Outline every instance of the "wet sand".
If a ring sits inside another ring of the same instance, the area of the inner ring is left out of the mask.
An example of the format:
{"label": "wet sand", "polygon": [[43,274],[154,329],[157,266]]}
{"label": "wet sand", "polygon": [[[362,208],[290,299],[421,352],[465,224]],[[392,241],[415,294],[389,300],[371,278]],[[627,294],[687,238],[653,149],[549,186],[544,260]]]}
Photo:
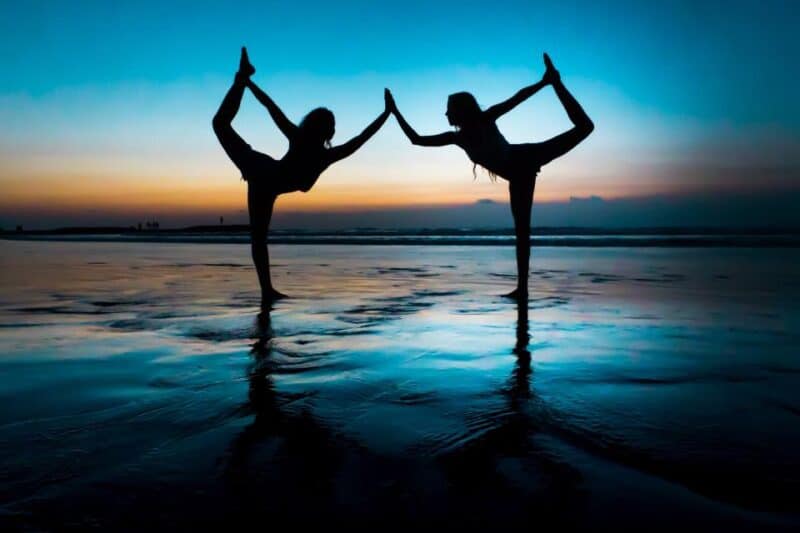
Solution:
{"label": "wet sand", "polygon": [[271,248],[276,286],[293,297],[259,314],[256,281],[246,245],[0,241],[0,525],[5,530],[167,529],[283,522],[347,526],[508,528],[555,524],[559,527],[669,529],[692,526],[733,530],[797,529],[800,520],[800,249],[534,248],[528,310],[497,296],[513,288],[513,248],[442,246],[275,245]]}

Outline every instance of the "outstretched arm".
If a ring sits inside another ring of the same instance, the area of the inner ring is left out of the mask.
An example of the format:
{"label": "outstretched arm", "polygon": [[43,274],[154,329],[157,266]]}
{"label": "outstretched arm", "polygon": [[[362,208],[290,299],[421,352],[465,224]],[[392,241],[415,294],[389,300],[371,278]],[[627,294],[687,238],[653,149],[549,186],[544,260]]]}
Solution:
{"label": "outstretched arm", "polygon": [[255,84],[252,80],[248,79],[247,86],[259,102],[266,107],[270,115],[280,130],[290,141],[294,136],[298,127],[290,121],[272,99]]}
{"label": "outstretched arm", "polygon": [[504,101],[494,105],[487,109],[484,113],[492,120],[496,120],[501,116],[508,112],[529,98],[534,94],[547,85],[547,83],[543,80],[526,87],[520,90],[510,98]]}
{"label": "outstretched arm", "polygon": [[387,105],[383,112],[358,135],[345,143],[341,145],[334,147],[329,150],[330,161],[331,163],[345,158],[354,153],[376,133],[384,123],[390,114],[390,110],[387,102]]}
{"label": "outstretched arm", "polygon": [[390,92],[388,94],[390,109],[395,116],[401,128],[413,145],[422,146],[443,146],[452,144],[456,144],[457,138],[455,132],[450,131],[435,135],[425,136],[420,135],[412,128],[399,111]]}

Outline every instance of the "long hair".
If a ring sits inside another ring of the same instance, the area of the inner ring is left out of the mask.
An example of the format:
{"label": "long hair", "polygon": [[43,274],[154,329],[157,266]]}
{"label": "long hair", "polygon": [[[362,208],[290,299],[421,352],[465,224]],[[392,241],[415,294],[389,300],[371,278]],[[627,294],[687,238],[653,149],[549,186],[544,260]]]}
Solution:
{"label": "long hair", "polygon": [[[483,131],[481,127],[487,124],[483,112],[474,95],[465,91],[449,94],[447,105],[448,114],[452,122],[456,128],[462,131],[466,130],[479,133]],[[477,179],[476,169],[478,163],[473,163],[473,180]],[[486,169],[492,181],[496,181],[496,174]]]}
{"label": "long hair", "polygon": [[298,126],[300,134],[304,140],[314,144],[318,143],[328,148],[330,147],[330,141],[333,136],[335,129],[335,118],[333,113],[328,109],[324,107],[318,107],[309,112],[301,121]]}

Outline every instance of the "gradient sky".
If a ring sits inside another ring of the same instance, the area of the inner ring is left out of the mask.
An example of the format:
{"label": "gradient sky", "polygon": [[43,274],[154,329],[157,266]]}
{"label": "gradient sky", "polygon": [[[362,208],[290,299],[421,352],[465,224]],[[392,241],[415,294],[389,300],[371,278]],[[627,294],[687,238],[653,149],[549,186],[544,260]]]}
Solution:
{"label": "gradient sky", "polygon": [[[795,99],[798,75],[800,11],[792,2],[761,1],[695,2],[497,2],[237,2],[235,8],[222,2],[3,2],[0,17],[0,125],[0,227],[23,223],[26,227],[135,222],[152,216],[164,221],[210,223],[222,214],[230,221],[244,221],[245,185],[213,136],[210,121],[237,67],[239,46],[247,45],[257,72],[254,78],[295,121],[318,104],[332,108],[337,118],[336,145],[356,134],[383,109],[382,87],[389,86],[408,119],[422,134],[448,130],[444,109],[448,93],[468,89],[487,107],[541,78],[541,51],[549,51],[568,86],[596,123],[595,133],[574,152],[542,169],[536,189],[536,202],[555,202],[594,195],[608,199],[662,195],[717,195],[796,190],[800,184],[800,106]],[[277,205],[280,211],[348,211],[468,204],[484,198],[506,201],[506,187],[479,171],[475,181],[467,155],[454,147],[436,149],[411,146],[392,119],[359,153],[327,170],[311,192],[283,196]],[[542,141],[570,126],[549,87],[499,121],[500,128],[511,142]],[[247,94],[234,127],[257,149],[279,158],[288,146],[263,109]]]}

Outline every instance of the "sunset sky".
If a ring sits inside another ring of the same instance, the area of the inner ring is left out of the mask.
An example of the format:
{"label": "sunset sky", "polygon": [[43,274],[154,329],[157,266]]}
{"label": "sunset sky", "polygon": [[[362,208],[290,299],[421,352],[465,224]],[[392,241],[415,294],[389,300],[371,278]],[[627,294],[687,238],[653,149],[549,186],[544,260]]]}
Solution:
{"label": "sunset sky", "polygon": [[[391,87],[401,110],[421,134],[448,130],[444,109],[448,93],[471,90],[486,108],[542,76],[541,52],[549,51],[566,84],[596,123],[595,133],[573,152],[541,170],[536,192],[536,202],[568,202],[571,197],[599,196],[607,200],[633,197],[795,193],[800,185],[800,106],[797,102],[799,9],[791,2],[564,2],[390,2],[242,3],[234,8],[224,2],[29,2],[2,2],[0,21],[0,125],[0,226],[48,227],[81,224],[134,223],[149,217],[172,223],[213,223],[221,214],[233,222],[244,222],[245,185],[213,135],[210,121],[236,70],[240,45],[246,45],[257,71],[254,78],[296,122],[311,108],[324,104],[337,114],[336,145],[356,134],[383,109],[382,88]],[[328,169],[311,192],[283,196],[276,209],[283,212],[356,212],[471,204],[483,199],[506,202],[506,184],[492,182],[482,170],[473,181],[471,161],[458,149],[412,147],[392,120],[354,156]],[[510,142],[539,142],[570,127],[550,87],[500,120],[499,126]],[[247,93],[234,127],[256,149],[279,158],[288,146],[261,106]]]}

